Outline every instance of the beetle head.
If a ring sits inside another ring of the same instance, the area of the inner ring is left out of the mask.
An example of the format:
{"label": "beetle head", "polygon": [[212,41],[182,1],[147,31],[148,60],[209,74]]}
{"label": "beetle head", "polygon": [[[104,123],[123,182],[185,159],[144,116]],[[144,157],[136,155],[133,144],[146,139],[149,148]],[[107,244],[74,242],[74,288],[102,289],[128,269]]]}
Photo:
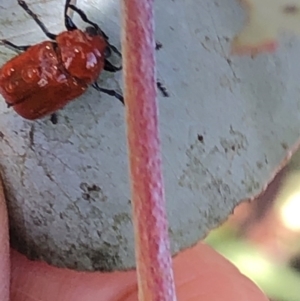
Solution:
{"label": "beetle head", "polygon": [[[102,31],[99,27],[91,26],[87,26],[85,30],[86,34],[87,34],[92,37],[98,36],[98,35],[103,37],[106,41],[108,38]],[[111,56],[111,51],[110,47],[108,47],[105,49],[104,56],[106,58],[107,58]]]}
{"label": "beetle head", "polygon": [[91,26],[87,26],[89,27],[86,27],[85,31],[88,35],[93,37],[99,35],[101,35],[102,36],[100,28],[98,28]]}

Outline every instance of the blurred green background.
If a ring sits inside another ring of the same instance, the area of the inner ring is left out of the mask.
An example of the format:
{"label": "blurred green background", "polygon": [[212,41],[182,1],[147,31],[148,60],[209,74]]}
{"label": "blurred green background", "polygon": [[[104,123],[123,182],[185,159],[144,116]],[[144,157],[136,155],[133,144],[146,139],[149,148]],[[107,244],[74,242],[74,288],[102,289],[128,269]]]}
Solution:
{"label": "blurred green background", "polygon": [[206,243],[210,245],[238,267],[240,271],[254,281],[266,294],[273,301],[300,301],[300,150],[292,158],[290,162],[276,177],[268,187],[266,191],[256,199],[250,202],[244,202],[236,208],[233,215],[229,218],[227,222],[217,229],[211,231],[205,240]]}

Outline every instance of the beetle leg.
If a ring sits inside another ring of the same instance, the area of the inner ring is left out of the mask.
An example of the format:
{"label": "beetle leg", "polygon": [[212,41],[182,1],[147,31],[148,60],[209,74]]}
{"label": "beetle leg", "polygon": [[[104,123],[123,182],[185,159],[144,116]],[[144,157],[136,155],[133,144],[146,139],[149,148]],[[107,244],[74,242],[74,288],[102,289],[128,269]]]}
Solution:
{"label": "beetle leg", "polygon": [[50,119],[51,123],[55,125],[56,123],[57,125],[58,121],[57,115],[58,114],[55,113],[51,114]]}
{"label": "beetle leg", "polygon": [[103,88],[100,87],[97,82],[94,82],[91,86],[98,91],[102,92],[111,96],[114,96],[115,97],[122,102],[123,106],[124,104],[124,100],[123,96],[116,92],[116,91]]}
{"label": "beetle leg", "polygon": [[0,44],[4,45],[5,47],[10,48],[15,51],[19,52],[20,51],[25,51],[30,47],[32,46],[30,45],[25,45],[19,46],[14,44],[7,40],[3,39],[1,41],[0,39]]}
{"label": "beetle leg", "polygon": [[117,67],[112,64],[106,59],[105,58],[104,70],[110,72],[116,72],[122,70],[122,66],[118,67]]}
{"label": "beetle leg", "polygon": [[120,51],[113,45],[109,43],[108,42],[109,47],[120,57],[122,57],[122,55]]}
{"label": "beetle leg", "polygon": [[45,25],[44,25],[42,21],[40,21],[38,17],[28,6],[25,1],[21,0],[18,0],[18,4],[25,10],[27,14],[31,16],[32,18],[37,24],[49,39],[54,40],[55,40],[57,35],[54,34],[49,32]]}

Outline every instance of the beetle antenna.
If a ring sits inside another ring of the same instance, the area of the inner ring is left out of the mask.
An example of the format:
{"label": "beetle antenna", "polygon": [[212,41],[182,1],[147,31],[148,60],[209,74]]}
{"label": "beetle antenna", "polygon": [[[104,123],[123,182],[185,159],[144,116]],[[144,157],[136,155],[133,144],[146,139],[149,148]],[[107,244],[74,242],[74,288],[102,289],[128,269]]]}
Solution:
{"label": "beetle antenna", "polygon": [[55,40],[57,35],[49,32],[49,31],[42,21],[40,21],[38,17],[28,6],[25,1],[21,0],[18,0],[18,3],[26,12],[37,24],[49,39],[54,40]]}
{"label": "beetle antenna", "polygon": [[[102,34],[102,31],[97,24],[88,19],[88,18],[84,12],[80,9],[74,5],[72,4],[68,4],[68,7],[66,8],[70,8],[74,11],[80,16],[83,21],[93,26],[96,30],[100,30]],[[103,35],[106,38],[104,39],[108,39],[108,38],[104,32]],[[66,2],[70,2],[70,0],[69,0]]]}
{"label": "beetle antenna", "polygon": [[[101,35],[105,38],[109,46],[112,50],[114,52],[120,57],[122,57],[121,52],[113,45],[108,42],[109,38],[101,29],[98,25],[90,20],[88,18],[84,12],[85,11],[83,11],[74,5],[69,3],[72,0],[68,0],[66,1],[65,10],[65,19],[66,21],[67,13],[67,8],[71,8],[74,11],[80,16],[83,21],[91,25],[98,31],[100,31]],[[75,26],[75,25],[72,20],[73,25]],[[66,27],[68,28],[67,25]],[[68,18],[70,18],[69,16]],[[72,28],[71,30],[73,30]]]}
{"label": "beetle antenna", "polygon": [[77,27],[70,16],[67,13],[68,9],[70,5],[70,1],[72,0],[66,0],[64,10],[64,18],[65,26],[68,31],[72,31],[77,29]]}

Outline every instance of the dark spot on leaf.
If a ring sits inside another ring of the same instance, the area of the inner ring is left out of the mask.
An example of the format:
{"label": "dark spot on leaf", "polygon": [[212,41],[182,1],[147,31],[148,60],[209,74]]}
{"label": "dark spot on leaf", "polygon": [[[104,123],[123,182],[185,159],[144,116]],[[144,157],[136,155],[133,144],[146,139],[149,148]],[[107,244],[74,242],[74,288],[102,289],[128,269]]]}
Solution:
{"label": "dark spot on leaf", "polygon": [[256,164],[259,169],[262,169],[263,167],[263,163],[259,162],[256,163]]}
{"label": "dark spot on leaf", "polygon": [[199,142],[204,143],[204,139],[203,135],[200,135],[198,134],[197,138]]}
{"label": "dark spot on leaf", "polygon": [[34,145],[34,127],[33,125],[30,129],[29,134],[28,132],[29,136],[29,143],[30,147],[33,147]]}
{"label": "dark spot on leaf", "polygon": [[156,47],[155,48],[156,50],[160,50],[163,46],[162,43],[158,42],[156,42]]}
{"label": "dark spot on leaf", "polygon": [[285,5],[283,11],[286,14],[295,14],[299,12],[299,7],[297,5],[293,4],[287,4],[289,5]]}
{"label": "dark spot on leaf", "polygon": [[282,142],[281,145],[284,150],[287,150],[288,149],[288,145],[284,142]]}
{"label": "dark spot on leaf", "polygon": [[94,184],[92,185],[87,187],[87,189],[89,192],[96,191],[100,191],[100,187]]}
{"label": "dark spot on leaf", "polygon": [[82,197],[84,200],[89,200],[90,199],[90,195],[88,193],[84,193],[83,192]]}
{"label": "dark spot on leaf", "polygon": [[157,83],[157,87],[161,92],[164,97],[169,97],[169,94],[167,90],[163,85],[162,83],[158,81]]}

